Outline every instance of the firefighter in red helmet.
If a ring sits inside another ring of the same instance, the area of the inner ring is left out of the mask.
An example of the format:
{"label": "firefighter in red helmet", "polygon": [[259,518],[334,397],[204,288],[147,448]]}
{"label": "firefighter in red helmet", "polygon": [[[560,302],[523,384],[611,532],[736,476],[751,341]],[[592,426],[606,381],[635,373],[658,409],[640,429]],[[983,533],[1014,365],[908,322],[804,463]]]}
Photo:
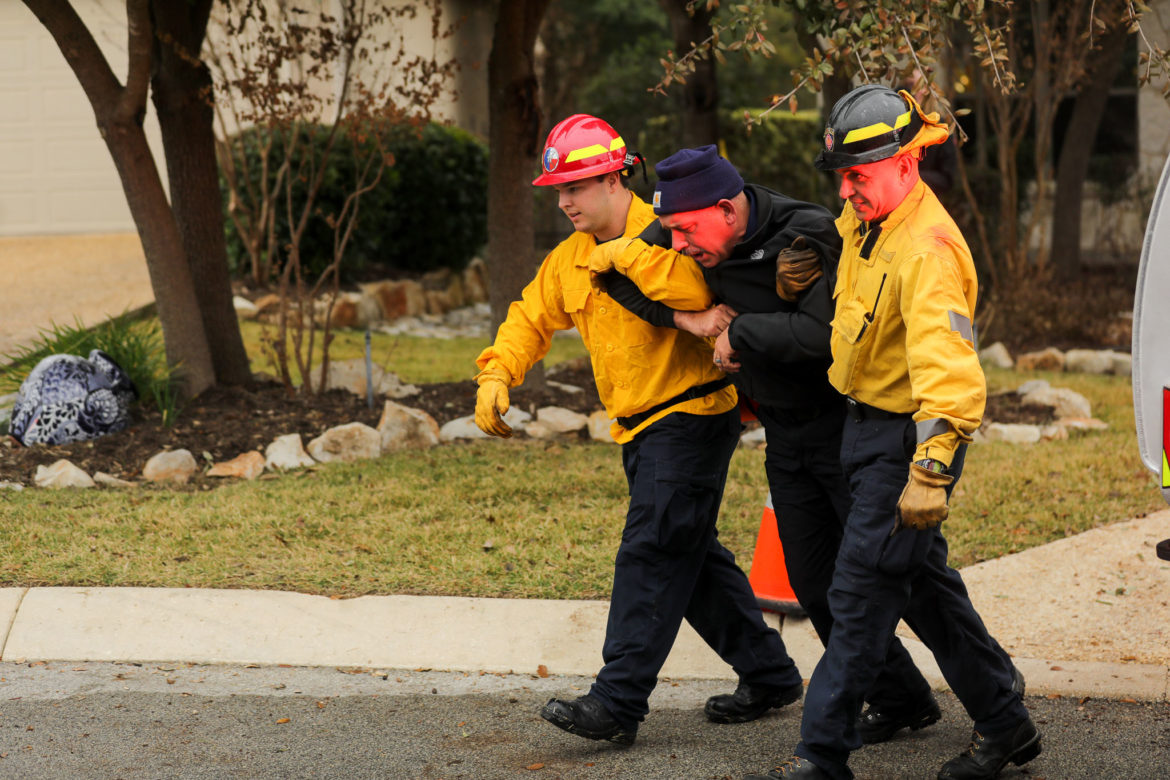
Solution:
{"label": "firefighter in red helmet", "polygon": [[[738,443],[739,421],[736,390],[713,363],[711,345],[690,333],[650,325],[615,302],[590,274],[589,257],[600,243],[637,236],[655,217],[652,208],[627,188],[627,178],[640,156],[629,152],[614,128],[596,117],[580,114],[565,119],[550,132],[534,184],[556,187],[559,206],[575,228],[544,260],[519,301],[513,302],[493,344],[478,356],[476,424],[488,435],[511,436],[505,416],[509,408],[508,389],[521,384],[527,370],[547,353],[554,331],[576,327],[589,352],[598,392],[612,421],[611,434],[620,445],[631,498],[617,555],[602,667],[589,693],[574,700],[550,699],[540,715],[573,735],[632,744],[661,669],[684,617],[745,682],[766,697],[756,715],[799,699],[803,680],[776,631],[765,624],[746,577],[718,539],[715,525],[731,455]],[[647,295],[682,310],[704,310],[713,303],[697,265],[674,263],[649,271],[644,289]]]}

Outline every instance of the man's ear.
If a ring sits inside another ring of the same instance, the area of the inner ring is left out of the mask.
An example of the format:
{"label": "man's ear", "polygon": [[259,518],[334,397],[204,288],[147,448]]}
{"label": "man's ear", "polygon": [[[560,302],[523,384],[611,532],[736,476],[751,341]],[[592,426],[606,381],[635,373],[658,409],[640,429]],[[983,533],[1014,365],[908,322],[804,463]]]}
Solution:
{"label": "man's ear", "polygon": [[729,225],[734,223],[737,217],[735,207],[731,200],[724,198],[726,199],[720,199],[715,205],[721,209],[724,220]]}

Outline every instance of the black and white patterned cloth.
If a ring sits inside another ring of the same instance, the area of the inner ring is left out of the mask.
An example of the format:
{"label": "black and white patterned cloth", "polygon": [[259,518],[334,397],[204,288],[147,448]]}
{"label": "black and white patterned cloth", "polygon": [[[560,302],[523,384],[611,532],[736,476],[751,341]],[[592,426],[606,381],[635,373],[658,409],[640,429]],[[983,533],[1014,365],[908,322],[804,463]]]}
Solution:
{"label": "black and white patterned cloth", "polygon": [[138,396],[136,388],[123,369],[101,350],[92,350],[87,359],[76,355],[52,355],[41,360],[21,385],[13,410],[9,433],[24,445],[39,443],[55,445],[91,439],[126,428],[130,423],[129,407]]}

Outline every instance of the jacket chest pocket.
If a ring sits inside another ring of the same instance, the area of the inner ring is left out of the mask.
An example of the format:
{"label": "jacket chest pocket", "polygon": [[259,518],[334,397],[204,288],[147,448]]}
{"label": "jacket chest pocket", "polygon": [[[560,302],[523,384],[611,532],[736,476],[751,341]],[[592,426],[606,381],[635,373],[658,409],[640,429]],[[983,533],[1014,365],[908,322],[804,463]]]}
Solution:
{"label": "jacket chest pocket", "polygon": [[857,346],[870,328],[880,317],[879,305],[887,282],[887,274],[882,274],[879,279],[859,280],[852,291],[846,292],[839,287],[835,292],[836,297],[834,319],[830,324],[834,331],[848,344]]}

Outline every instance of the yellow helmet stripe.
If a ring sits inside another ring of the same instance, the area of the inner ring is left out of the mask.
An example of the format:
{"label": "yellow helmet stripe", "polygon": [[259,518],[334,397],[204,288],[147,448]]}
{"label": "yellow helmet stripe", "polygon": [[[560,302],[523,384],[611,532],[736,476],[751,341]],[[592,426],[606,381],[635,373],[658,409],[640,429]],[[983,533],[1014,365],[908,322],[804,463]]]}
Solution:
{"label": "yellow helmet stripe", "polygon": [[911,119],[911,110],[907,110],[906,112],[898,116],[895,122],[895,126],[892,128],[887,124],[883,122],[876,123],[872,125],[852,130],[846,135],[842,142],[844,144],[860,141],[891,132],[909,124]]}
{"label": "yellow helmet stripe", "polygon": [[620,136],[613,139],[608,150],[602,144],[594,144],[569,152],[565,159],[566,164],[572,162],[582,159],[599,155],[604,155],[612,151],[624,148],[625,144]]}

